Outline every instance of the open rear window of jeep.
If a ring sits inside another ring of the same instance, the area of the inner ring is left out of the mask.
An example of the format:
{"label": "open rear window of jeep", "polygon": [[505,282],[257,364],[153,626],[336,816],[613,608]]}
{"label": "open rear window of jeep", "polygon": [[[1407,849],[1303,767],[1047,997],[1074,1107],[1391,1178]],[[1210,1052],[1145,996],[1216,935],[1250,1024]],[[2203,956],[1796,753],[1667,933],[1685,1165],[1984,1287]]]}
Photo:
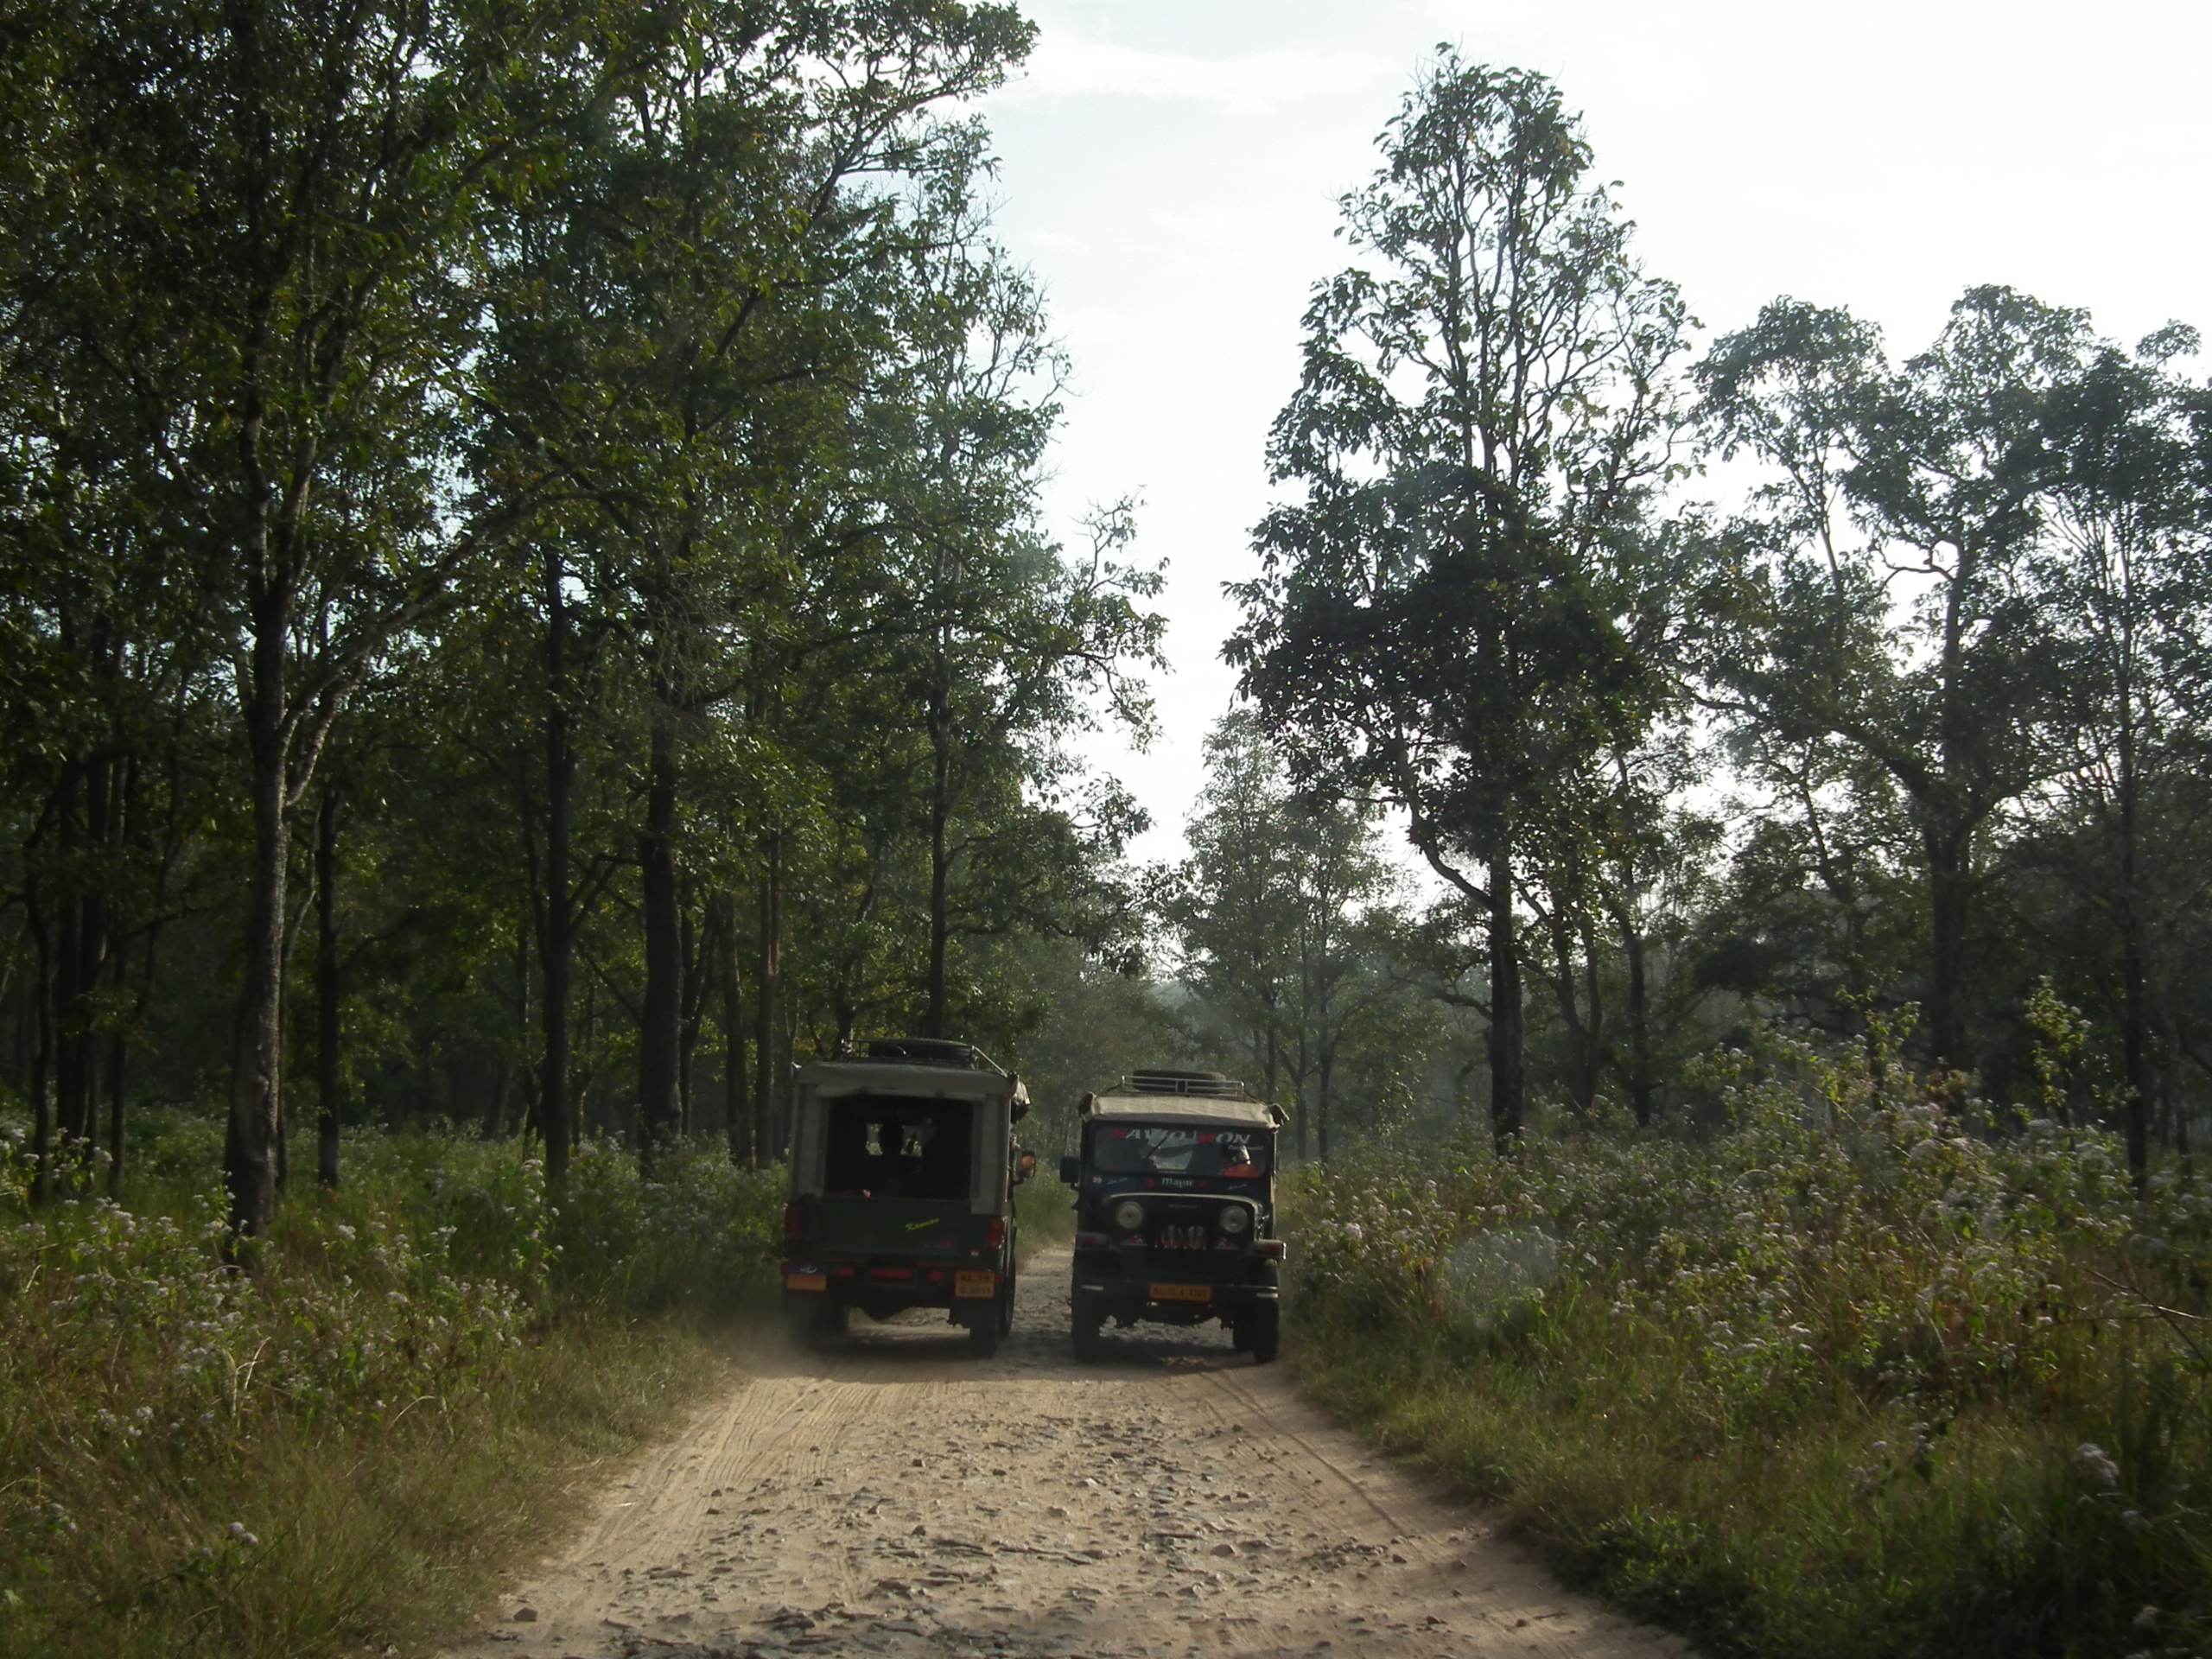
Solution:
{"label": "open rear window of jeep", "polygon": [[1267,1175],[1268,1150],[1264,1135],[1232,1128],[1131,1124],[1101,1125],[1095,1133],[1091,1150],[1092,1167],[1104,1173],[1164,1173],[1231,1179],[1259,1179]]}
{"label": "open rear window of jeep", "polygon": [[828,1123],[826,1191],[830,1196],[964,1201],[969,1198],[973,1103],[915,1096],[864,1095],[839,1099],[831,1104]]}

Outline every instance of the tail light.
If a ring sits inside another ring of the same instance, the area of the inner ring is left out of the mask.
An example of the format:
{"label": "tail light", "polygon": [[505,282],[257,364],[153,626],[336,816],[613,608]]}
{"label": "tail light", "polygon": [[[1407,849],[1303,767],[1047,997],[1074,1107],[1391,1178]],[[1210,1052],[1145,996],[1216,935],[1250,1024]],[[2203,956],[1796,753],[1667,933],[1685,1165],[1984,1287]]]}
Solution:
{"label": "tail light", "polygon": [[805,1230],[805,1214],[804,1205],[795,1201],[786,1205],[784,1223],[785,1235],[787,1240],[797,1240],[804,1236]]}
{"label": "tail light", "polygon": [[984,1245],[986,1249],[996,1249],[1003,1244],[1006,1235],[1006,1224],[1002,1218],[993,1218],[987,1225],[984,1233]]}
{"label": "tail light", "polygon": [[1096,1232],[1078,1232],[1074,1238],[1074,1247],[1080,1249],[1101,1249],[1109,1248],[1110,1242],[1109,1235]]}
{"label": "tail light", "polygon": [[1255,1242],[1252,1247],[1254,1254],[1259,1258],[1281,1262],[1286,1258],[1287,1246],[1285,1240],[1259,1240]]}

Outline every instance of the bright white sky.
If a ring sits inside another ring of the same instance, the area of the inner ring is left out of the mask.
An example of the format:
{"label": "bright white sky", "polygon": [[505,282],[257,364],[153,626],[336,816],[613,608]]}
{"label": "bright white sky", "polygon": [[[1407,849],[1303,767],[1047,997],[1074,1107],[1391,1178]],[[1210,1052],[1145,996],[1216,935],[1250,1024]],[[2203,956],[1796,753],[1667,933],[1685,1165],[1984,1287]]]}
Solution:
{"label": "bright white sky", "polygon": [[1220,585],[1251,573],[1248,532],[1265,507],[1264,435],[1296,379],[1300,315],[1310,284],[1343,263],[1333,203],[1374,168],[1373,142],[1427,50],[1449,39],[1473,60],[1541,69],[1584,111],[1602,176],[1619,180],[1648,269],[1678,282],[1708,333],[1740,327],[1778,293],[1847,306],[1881,325],[1898,356],[1924,346],[1964,288],[1993,281],[2090,310],[2102,331],[2130,341],[2171,318],[2212,327],[2212,8],[2197,0],[1027,0],[1043,34],[1027,76],[987,104],[1001,161],[1000,233],[1045,282],[1075,373],[1051,501],[1071,545],[1085,504],[1138,493],[1141,554],[1167,561],[1172,674],[1155,683],[1164,732],[1147,754],[1100,744],[1096,761],[1122,777],[1156,821],[1139,855],[1179,856],[1184,814],[1202,779],[1200,743],[1234,693],[1218,649],[1237,619]]}

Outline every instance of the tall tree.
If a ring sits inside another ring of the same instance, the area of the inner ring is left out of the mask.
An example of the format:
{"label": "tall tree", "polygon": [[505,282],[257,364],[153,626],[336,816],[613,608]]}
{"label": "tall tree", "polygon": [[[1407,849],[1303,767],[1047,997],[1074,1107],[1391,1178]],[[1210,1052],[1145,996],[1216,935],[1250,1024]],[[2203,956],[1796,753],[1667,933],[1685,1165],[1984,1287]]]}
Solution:
{"label": "tall tree", "polygon": [[1975,897],[1985,879],[1982,842],[1993,815],[2053,770],[2050,734],[2063,685],[2058,637],[2031,580],[2031,563],[2045,521],[2037,425],[2044,398],[2081,361],[2087,318],[1999,288],[1966,294],[1935,346],[1892,371],[1872,330],[1843,312],[1777,300],[1751,328],[1722,338],[1697,368],[1704,417],[1725,455],[1752,454],[1777,474],[1738,533],[1744,566],[1738,623],[1714,658],[1719,701],[1744,724],[1788,745],[1829,736],[1860,750],[1887,773],[1908,804],[1927,897],[1925,1015],[1930,1055],[1940,1066],[1969,1064],[1965,986]]}
{"label": "tall tree", "polygon": [[[646,715],[635,848],[645,948],[638,1086],[645,1155],[680,1123],[684,982],[682,791],[684,753],[701,723],[742,688],[747,649],[791,596],[792,525],[807,518],[845,407],[881,346],[880,272],[934,232],[899,182],[964,173],[976,161],[971,130],[931,118],[930,109],[988,89],[1026,48],[1031,30],[1008,6],[942,1],[747,6],[696,0],[625,36],[625,52],[597,80],[566,162],[538,193],[502,258],[497,348],[486,384],[495,412],[486,463],[507,492],[556,491],[615,561]],[[760,1017],[774,1018],[764,983]]]}
{"label": "tall tree", "polygon": [[340,10],[270,3],[211,8],[175,3],[57,8],[41,40],[60,97],[36,137],[72,185],[76,204],[66,230],[44,240],[22,291],[135,402],[195,575],[220,606],[255,826],[226,1166],[236,1231],[264,1232],[274,1201],[282,1051],[281,993],[293,816],[346,696],[387,642],[440,603],[453,576],[483,545],[450,496],[451,374],[473,314],[453,285],[493,160],[516,137],[509,97],[536,61],[540,13],[516,7],[372,3]]}
{"label": "tall tree", "polygon": [[[2162,785],[2171,773],[2193,772],[2212,723],[2202,702],[2212,626],[2212,499],[2198,463],[2190,416],[2196,400],[2169,365],[2196,350],[2195,332],[2176,326],[2147,339],[2134,354],[2102,344],[2042,400],[2041,430],[2052,535],[2037,557],[2040,596],[2068,641],[2067,764],[2058,780],[2061,841],[2074,830],[2086,855],[2063,861],[2116,944],[2116,985],[2108,1002],[2118,1029],[2123,1124],[2131,1170],[2139,1184],[2147,1175],[2161,972],[2173,969],[2159,916],[2185,888],[2155,855],[2163,842],[2145,821],[2156,801],[2181,804]],[[2178,1060],[2167,1043],[2166,1070]]]}
{"label": "tall tree", "polygon": [[1520,862],[1558,777],[1608,746],[1633,742],[1657,685],[1624,628],[1646,497],[1666,471],[1674,416],[1664,372],[1681,347],[1685,314],[1673,287],[1644,276],[1629,254],[1629,225],[1590,174],[1591,149],[1553,85],[1539,75],[1465,64],[1447,50],[1427,69],[1383,136],[1384,168],[1343,204],[1344,236],[1367,259],[1319,288],[1308,312],[1302,384],[1273,429],[1271,471],[1303,496],[1268,516],[1257,531],[1264,575],[1239,591],[1248,618],[1229,648],[1247,692],[1284,737],[1300,783],[1401,808],[1423,858],[1482,915],[1490,969],[1491,1099],[1496,1143],[1510,1149],[1525,1121]]}

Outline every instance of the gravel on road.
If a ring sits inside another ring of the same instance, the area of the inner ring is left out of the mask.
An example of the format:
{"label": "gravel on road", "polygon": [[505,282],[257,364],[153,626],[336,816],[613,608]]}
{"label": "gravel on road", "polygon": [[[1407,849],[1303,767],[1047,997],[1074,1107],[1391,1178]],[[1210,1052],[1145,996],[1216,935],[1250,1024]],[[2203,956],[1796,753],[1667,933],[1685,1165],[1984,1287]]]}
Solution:
{"label": "gravel on road", "polygon": [[880,1326],[855,1317],[852,1338],[833,1354],[748,1353],[747,1376],[605,1493],[574,1543],[526,1579],[448,1653],[448,1659],[786,1659],[804,1655],[883,1655],[896,1659],[1184,1659],[1208,1654],[1300,1656],[1301,1659],[1535,1654],[1561,1659],[1675,1659],[1687,1646],[1570,1595],[1432,1481],[1395,1467],[1294,1392],[1284,1365],[1256,1366],[1217,1327],[1109,1329],[1099,1363],[1078,1367],[1069,1352],[1066,1255],[1039,1255],[1022,1274],[1014,1332],[990,1361],[970,1358],[961,1330],[916,1313]]}

